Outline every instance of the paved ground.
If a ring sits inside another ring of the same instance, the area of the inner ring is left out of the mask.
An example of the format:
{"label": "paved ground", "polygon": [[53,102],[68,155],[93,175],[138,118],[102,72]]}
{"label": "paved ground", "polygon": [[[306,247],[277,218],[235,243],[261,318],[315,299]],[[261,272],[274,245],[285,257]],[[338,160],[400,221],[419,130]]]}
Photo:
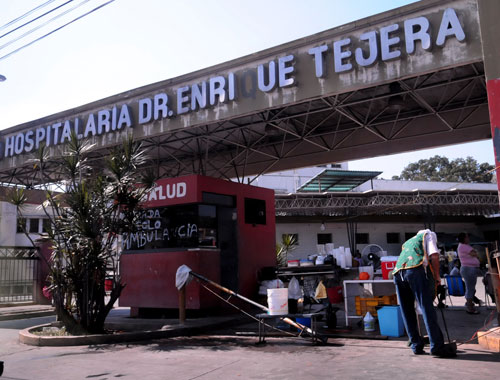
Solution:
{"label": "paved ground", "polygon": [[[475,340],[459,346],[459,356],[455,359],[437,359],[429,355],[415,356],[407,347],[405,338],[384,340],[330,338],[327,346],[313,346],[309,341],[298,338],[268,338],[268,344],[261,346],[256,345],[257,337],[244,335],[256,331],[256,323],[211,331],[209,335],[164,339],[139,343],[70,347],[37,347],[24,345],[18,342],[18,329],[53,321],[54,316],[0,321],[0,360],[5,361],[5,369],[2,379],[18,380],[71,379],[173,379],[177,380],[208,379],[224,380],[241,379],[396,379],[407,377],[414,379],[500,379],[500,355],[482,349]],[[454,307],[446,308],[445,315],[452,340],[466,341],[493,316],[492,311],[482,307],[480,315],[469,315],[464,312],[463,299],[453,299]],[[117,323],[121,321],[130,327],[135,323],[127,318],[127,310],[116,308],[108,318],[110,322]],[[158,320],[150,321],[137,321],[137,326],[165,323]],[[342,312],[338,312],[338,322],[342,324]]]}
{"label": "paved ground", "polygon": [[[119,378],[134,379],[218,379],[341,379],[399,379],[406,375],[416,379],[457,379],[458,373],[462,378],[498,379],[500,371],[500,355],[481,349],[478,344],[467,344],[459,346],[460,352],[457,359],[438,359],[428,355],[414,356],[407,347],[404,338],[389,340],[329,339],[328,346],[314,346],[307,340],[296,338],[268,338],[268,343],[263,346],[256,345],[257,338],[237,335],[238,332],[248,332],[255,330],[256,324],[251,323],[243,326],[215,331],[210,335],[166,339],[139,343],[73,347],[34,347],[18,343],[18,330],[25,327],[51,321],[55,317],[41,317],[29,319],[0,322],[0,360],[5,361],[5,371],[2,379],[20,380],[69,379],[95,379],[99,380]],[[488,314],[484,307],[480,316],[470,316],[460,309],[451,309],[446,312],[450,333],[455,338],[471,336],[476,326],[481,326]],[[115,315],[115,319],[125,313],[119,309]]]}
{"label": "paved ground", "polygon": [[500,371],[500,356],[479,349],[477,345],[463,345],[458,359],[438,359],[428,356],[413,356],[404,342],[394,341],[349,340],[339,339],[331,340],[329,346],[313,346],[303,340],[271,338],[266,346],[255,346],[256,338],[242,337],[206,336],[167,339],[141,344],[74,347],[44,348],[19,345],[14,329],[9,335],[2,331],[2,344],[0,350],[0,358],[5,361],[6,368],[2,379],[111,379],[116,378],[139,379],[262,379],[378,379],[403,378],[403,371],[414,379],[456,379],[458,374],[463,378],[498,379]]}
{"label": "paved ground", "polygon": [[18,319],[31,318],[43,316],[54,315],[55,313],[54,308],[49,305],[40,305],[26,304],[20,303],[7,306],[9,307],[4,306],[0,307],[0,321]]}

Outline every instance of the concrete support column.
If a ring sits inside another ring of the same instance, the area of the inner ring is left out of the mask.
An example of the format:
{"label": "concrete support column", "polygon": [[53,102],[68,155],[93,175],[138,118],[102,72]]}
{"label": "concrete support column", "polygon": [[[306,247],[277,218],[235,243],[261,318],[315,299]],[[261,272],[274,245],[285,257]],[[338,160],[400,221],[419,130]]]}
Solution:
{"label": "concrete support column", "polygon": [[500,181],[498,181],[500,177],[500,44],[498,37],[500,34],[500,24],[498,21],[500,14],[500,2],[497,0],[478,0],[478,5],[480,28],[487,89],[491,130],[491,134],[493,142],[498,187],[500,196]]}

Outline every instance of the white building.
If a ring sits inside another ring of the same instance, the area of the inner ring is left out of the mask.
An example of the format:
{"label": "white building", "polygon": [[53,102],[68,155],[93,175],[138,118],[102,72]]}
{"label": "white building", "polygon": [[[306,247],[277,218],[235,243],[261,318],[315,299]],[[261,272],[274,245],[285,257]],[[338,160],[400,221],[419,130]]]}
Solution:
{"label": "white building", "polygon": [[[399,255],[402,243],[423,228],[432,228],[438,235],[438,240],[448,248],[456,244],[456,235],[464,230],[473,236],[473,241],[494,241],[500,239],[500,222],[494,215],[499,214],[497,185],[484,183],[462,183],[369,179],[348,191],[336,191],[321,174],[326,168],[309,168],[297,173],[285,172],[262,176],[257,185],[276,189],[276,241],[280,242],[284,234],[292,234],[296,237],[297,245],[289,255],[289,259],[302,259],[317,252],[317,244],[332,243],[336,246],[350,247],[353,243],[353,236],[356,236],[356,249],[361,251],[369,244],[377,244],[390,255]],[[346,172],[347,183],[354,184],[348,177],[362,172]],[[315,178],[306,178],[298,174],[317,173]],[[351,245],[348,237],[348,230],[351,234]],[[327,191],[317,191],[322,188]]]}
{"label": "white building", "polygon": [[[39,237],[40,233],[44,232],[48,225],[49,220],[40,204],[45,200],[45,195],[42,191],[30,190],[26,190],[27,202],[22,209],[22,217],[18,215],[16,206],[8,202],[8,194],[10,189],[4,187],[0,189],[0,247],[31,247],[32,245],[30,238],[34,241]],[[29,233],[29,239],[25,234],[24,230]]]}

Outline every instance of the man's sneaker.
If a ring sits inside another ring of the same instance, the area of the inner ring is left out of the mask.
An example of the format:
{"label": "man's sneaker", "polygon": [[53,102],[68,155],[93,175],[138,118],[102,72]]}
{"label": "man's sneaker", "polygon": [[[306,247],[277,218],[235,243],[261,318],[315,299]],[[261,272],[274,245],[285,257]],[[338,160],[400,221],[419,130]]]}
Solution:
{"label": "man's sneaker", "polygon": [[453,358],[457,356],[456,351],[456,345],[454,344],[446,344],[439,348],[439,349],[432,352],[431,351],[431,355],[442,358]]}

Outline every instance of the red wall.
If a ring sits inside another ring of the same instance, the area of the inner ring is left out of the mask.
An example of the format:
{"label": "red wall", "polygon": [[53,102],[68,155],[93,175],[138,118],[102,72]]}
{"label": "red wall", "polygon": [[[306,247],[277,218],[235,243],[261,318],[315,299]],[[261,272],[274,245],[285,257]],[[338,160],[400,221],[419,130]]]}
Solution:
{"label": "red wall", "polygon": [[[491,127],[491,132],[493,144],[495,161],[496,172],[497,178],[500,178],[500,79],[492,79],[487,82],[488,103]],[[497,185],[500,193],[500,181],[497,181]]]}
{"label": "red wall", "polygon": [[49,286],[51,282],[47,279],[50,272],[48,264],[51,259],[53,249],[52,248],[52,242],[48,240],[41,240],[36,241],[36,245],[39,249],[39,255],[42,256],[38,262],[37,273],[34,273],[34,277],[36,280],[36,284],[33,291],[33,297],[34,303],[41,304],[51,304],[51,300],[44,296],[42,290],[45,286]]}
{"label": "red wall", "polygon": [[[144,207],[157,207],[180,204],[201,202],[203,192],[236,196],[239,281],[239,292],[249,298],[257,295],[257,273],[263,266],[276,266],[275,241],[275,220],[274,191],[266,189],[208,177],[192,175],[177,178],[161,179],[157,181],[158,186],[154,194],[144,201]],[[121,277],[127,285],[120,298],[120,305],[136,307],[167,308],[178,308],[178,295],[175,286],[175,272],[180,265],[186,264],[194,271],[216,282],[220,283],[220,271],[219,252],[210,250],[200,251],[163,252],[157,253],[126,253],[121,256]],[[245,223],[244,204],[244,197],[266,200],[266,225],[253,225]],[[197,283],[191,283],[187,288],[187,309],[194,309],[210,307],[216,304],[215,300],[205,296]],[[177,188],[181,182],[180,198],[173,190]],[[167,184],[170,197],[167,197]]]}
{"label": "red wall", "polygon": [[[209,177],[198,176],[198,195],[200,200],[203,191],[236,196],[238,229],[239,273],[239,293],[249,297],[254,297],[257,292],[257,272],[264,266],[276,266],[275,239],[275,215],[274,192],[273,190],[216,179]],[[244,197],[266,200],[266,225],[251,225],[245,223],[244,206]]]}
{"label": "red wall", "polygon": [[[188,266],[197,273],[206,273],[206,277],[219,281],[220,271],[219,252],[215,250],[205,251],[187,251],[131,254],[122,254],[120,261],[122,282],[126,284],[119,301],[120,306],[128,306],[148,308],[178,308],[178,292],[175,286],[175,279],[177,268],[183,264]],[[196,281],[192,281],[186,288],[186,309],[202,309],[217,306],[219,302],[217,298],[201,287]]]}

